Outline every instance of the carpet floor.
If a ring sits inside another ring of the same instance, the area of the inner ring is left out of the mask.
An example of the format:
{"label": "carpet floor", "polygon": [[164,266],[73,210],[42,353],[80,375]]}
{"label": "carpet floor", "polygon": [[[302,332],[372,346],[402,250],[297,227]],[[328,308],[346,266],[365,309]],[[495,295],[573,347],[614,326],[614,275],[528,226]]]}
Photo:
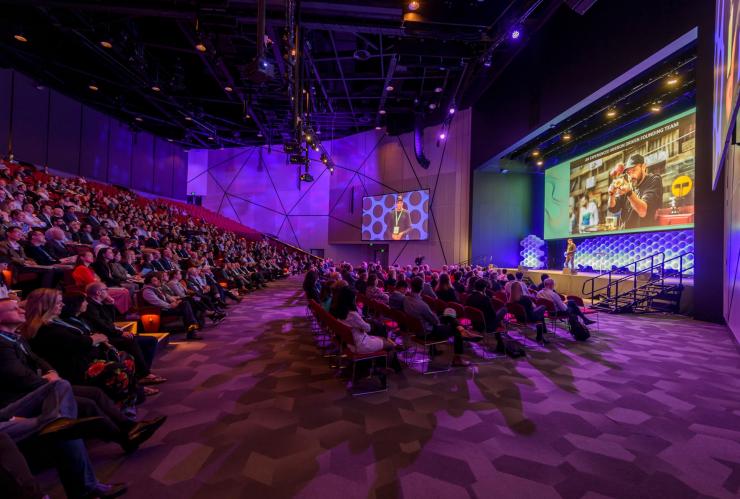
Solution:
{"label": "carpet floor", "polygon": [[500,358],[441,374],[423,375],[412,369],[390,376],[388,392],[353,398],[317,348],[305,312],[299,277],[293,277],[248,296],[241,305],[231,307],[227,321],[205,332],[205,342],[173,342],[155,362],[155,372],[169,378],[160,395],[141,406],[140,416],[169,415],[164,427],[136,453],[126,457],[115,444],[90,443],[90,452],[101,480],[130,482],[129,498],[340,498],[393,497],[416,498],[653,498],[738,497],[740,493],[740,356],[726,328],[681,317],[600,315],[600,328],[587,343],[575,343],[561,330],[546,347],[530,346],[527,357],[516,360]]}

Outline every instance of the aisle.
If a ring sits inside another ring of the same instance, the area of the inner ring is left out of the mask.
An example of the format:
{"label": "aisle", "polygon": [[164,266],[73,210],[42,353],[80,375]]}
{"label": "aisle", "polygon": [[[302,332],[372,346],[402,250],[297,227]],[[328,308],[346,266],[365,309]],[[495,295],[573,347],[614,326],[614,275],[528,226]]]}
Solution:
{"label": "aisle", "polygon": [[392,377],[389,392],[360,398],[351,398],[312,344],[298,276],[248,296],[219,327],[205,332],[206,342],[174,344],[156,363],[156,371],[171,380],[162,387],[162,395],[143,406],[142,417],[169,414],[168,422],[157,435],[135,454],[126,458],[115,445],[93,444],[92,455],[101,478],[130,481],[132,498],[228,498],[317,497],[325,498],[406,497],[581,497],[588,492],[622,497],[661,491],[663,496],[686,497],[700,493],[730,498],[740,485],[740,434],[736,426],[740,404],[740,371],[735,350],[723,328],[684,319],[602,316],[602,330],[619,325],[618,333],[601,333],[596,344],[562,343],[518,361],[506,360],[436,376],[421,376],[412,372]]}

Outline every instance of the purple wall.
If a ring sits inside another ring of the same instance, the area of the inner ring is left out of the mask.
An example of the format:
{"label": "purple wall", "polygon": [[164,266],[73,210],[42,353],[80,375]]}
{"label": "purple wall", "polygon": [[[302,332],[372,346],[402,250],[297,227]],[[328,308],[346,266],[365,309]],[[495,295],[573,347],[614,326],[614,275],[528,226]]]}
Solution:
{"label": "purple wall", "polygon": [[287,164],[286,156],[277,145],[270,154],[265,147],[191,152],[193,160],[188,191],[206,192],[203,205],[250,226],[306,249],[323,249],[326,256],[356,262],[372,258],[376,247],[361,241],[362,196],[429,188],[432,192],[435,227],[430,217],[430,237],[428,241],[390,242],[386,254],[390,262],[411,263],[418,254],[426,255],[428,262],[435,265],[467,259],[469,255],[469,240],[468,229],[470,111],[461,111],[455,116],[446,144],[436,145],[436,127],[427,130],[425,140],[426,153],[432,163],[428,170],[421,169],[415,161],[411,134],[390,137],[374,130],[323,143],[337,166],[332,176],[321,163],[314,163],[311,169],[316,181],[297,185],[298,166]]}
{"label": "purple wall", "polygon": [[124,124],[98,111],[47,88],[38,89],[34,81],[19,72],[0,68],[0,154],[7,155],[9,137],[12,129],[13,152],[16,159],[40,165],[47,165],[53,169],[168,197],[184,199],[186,184],[186,153],[178,146],[143,132],[134,133]]}

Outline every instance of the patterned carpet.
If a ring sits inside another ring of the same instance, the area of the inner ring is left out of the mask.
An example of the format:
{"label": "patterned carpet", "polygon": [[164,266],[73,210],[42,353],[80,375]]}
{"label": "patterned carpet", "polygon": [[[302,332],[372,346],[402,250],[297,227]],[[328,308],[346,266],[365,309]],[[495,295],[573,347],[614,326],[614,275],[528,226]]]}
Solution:
{"label": "patterned carpet", "polygon": [[423,376],[411,370],[390,377],[389,392],[352,398],[315,347],[304,309],[299,277],[279,282],[250,296],[216,329],[206,330],[206,342],[173,344],[156,362],[156,371],[170,379],[162,388],[163,393],[143,406],[141,416],[170,415],[167,424],[138,452],[126,458],[116,445],[93,443],[90,450],[101,479],[131,482],[130,498],[363,498],[368,497],[443,498],[488,497],[506,498],[691,497],[739,497],[740,491],[740,357],[725,328],[688,319],[653,316],[601,316],[601,328],[587,344],[577,344],[562,334],[546,348],[532,349],[523,360],[500,359],[444,374]]}

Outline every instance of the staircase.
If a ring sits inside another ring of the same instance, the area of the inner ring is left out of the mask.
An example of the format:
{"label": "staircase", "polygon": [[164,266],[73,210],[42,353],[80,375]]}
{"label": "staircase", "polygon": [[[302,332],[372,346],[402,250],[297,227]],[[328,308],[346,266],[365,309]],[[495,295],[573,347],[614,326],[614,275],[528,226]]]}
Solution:
{"label": "staircase", "polygon": [[[660,252],[635,261],[619,269],[603,273],[584,282],[582,288],[582,295],[590,297],[593,308],[612,313],[639,313],[660,312],[679,313],[682,293],[684,288],[683,281],[687,271],[693,269],[693,264],[688,258],[694,252],[686,252],[666,260],[664,252]],[[671,269],[678,263],[678,270]]]}

